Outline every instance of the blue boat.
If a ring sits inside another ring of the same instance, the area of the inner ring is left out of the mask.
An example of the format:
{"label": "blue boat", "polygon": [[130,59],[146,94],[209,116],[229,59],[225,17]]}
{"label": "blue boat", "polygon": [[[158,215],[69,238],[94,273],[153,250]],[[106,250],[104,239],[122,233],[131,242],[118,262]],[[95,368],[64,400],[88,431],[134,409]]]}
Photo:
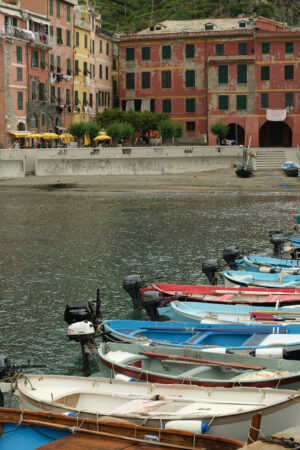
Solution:
{"label": "blue boat", "polygon": [[298,172],[300,168],[298,164],[296,162],[292,161],[286,161],[282,164],[282,168],[284,169],[286,176],[293,177],[298,177]]}
{"label": "blue boat", "polygon": [[289,270],[282,270],[277,273],[266,273],[246,271],[226,271],[223,273],[225,284],[225,286],[239,285],[240,286],[253,286],[271,288],[300,288],[300,275],[291,275]]}
{"label": "blue boat", "polygon": [[272,257],[260,256],[250,255],[252,256],[244,256],[239,264],[244,270],[249,271],[269,272],[272,271],[279,271],[283,269],[291,270],[291,273],[300,274],[300,260],[281,258],[276,258]]}
{"label": "blue boat", "polygon": [[281,357],[288,359],[300,359],[300,325],[277,326],[269,325],[240,325],[200,324],[181,322],[162,322],[127,320],[107,320],[102,323],[101,327],[102,337],[104,341],[122,341],[135,343],[142,342],[150,346],[158,344],[183,348],[186,347],[200,349],[207,349],[222,353],[244,353],[252,355],[261,355]]}
{"label": "blue boat", "polygon": [[286,237],[286,240],[295,246],[296,246],[300,247],[300,238],[290,238]]}
{"label": "blue boat", "polygon": [[210,304],[198,302],[171,301],[167,307],[158,308],[159,314],[165,316],[174,321],[186,321],[195,323],[234,324],[260,324],[260,321],[267,321],[286,324],[300,324],[300,304],[298,308],[281,307],[277,308],[245,305],[236,305]]}

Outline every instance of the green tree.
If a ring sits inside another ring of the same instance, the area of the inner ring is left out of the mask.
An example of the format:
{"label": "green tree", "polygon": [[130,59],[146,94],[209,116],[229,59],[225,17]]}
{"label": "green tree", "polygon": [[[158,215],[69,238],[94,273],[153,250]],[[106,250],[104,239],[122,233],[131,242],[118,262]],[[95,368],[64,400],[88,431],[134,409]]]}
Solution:
{"label": "green tree", "polygon": [[220,142],[227,136],[229,129],[228,125],[227,125],[220,121],[218,121],[211,125],[210,130],[211,132],[219,138]]}
{"label": "green tree", "polygon": [[86,134],[89,134],[91,141],[98,135],[99,131],[99,125],[95,122],[91,121],[86,123]]}
{"label": "green tree", "polygon": [[124,123],[120,125],[121,131],[121,139],[126,140],[132,138],[134,134],[134,130],[132,125],[127,123]]}
{"label": "green tree", "polygon": [[178,138],[182,137],[184,133],[184,129],[182,123],[176,122],[174,122],[173,125],[174,130],[173,133],[174,138]]}
{"label": "green tree", "polygon": [[79,139],[84,137],[84,135],[88,133],[87,123],[85,122],[72,122],[69,127],[68,131],[74,136]]}
{"label": "green tree", "polygon": [[113,139],[114,145],[120,138],[121,140],[121,124],[117,123],[112,123],[105,130],[108,136],[109,136]]}

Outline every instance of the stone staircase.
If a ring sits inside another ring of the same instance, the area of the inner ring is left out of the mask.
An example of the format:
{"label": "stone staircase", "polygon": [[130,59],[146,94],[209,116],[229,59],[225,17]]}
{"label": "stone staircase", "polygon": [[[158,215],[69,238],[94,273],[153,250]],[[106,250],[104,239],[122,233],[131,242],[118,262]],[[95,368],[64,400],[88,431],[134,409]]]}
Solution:
{"label": "stone staircase", "polygon": [[277,149],[273,147],[274,148],[260,148],[256,149],[256,158],[252,159],[254,170],[280,170],[283,162],[287,160],[285,150],[281,148]]}

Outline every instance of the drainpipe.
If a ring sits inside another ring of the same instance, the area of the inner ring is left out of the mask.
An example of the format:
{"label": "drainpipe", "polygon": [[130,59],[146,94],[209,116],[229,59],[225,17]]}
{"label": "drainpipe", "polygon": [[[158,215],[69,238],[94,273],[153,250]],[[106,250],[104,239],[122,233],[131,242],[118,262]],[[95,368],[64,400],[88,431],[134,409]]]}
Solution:
{"label": "drainpipe", "polygon": [[206,114],[206,129],[207,139],[207,143],[208,145],[209,137],[209,119],[208,100],[208,73],[207,54],[207,41],[205,38],[205,88]]}

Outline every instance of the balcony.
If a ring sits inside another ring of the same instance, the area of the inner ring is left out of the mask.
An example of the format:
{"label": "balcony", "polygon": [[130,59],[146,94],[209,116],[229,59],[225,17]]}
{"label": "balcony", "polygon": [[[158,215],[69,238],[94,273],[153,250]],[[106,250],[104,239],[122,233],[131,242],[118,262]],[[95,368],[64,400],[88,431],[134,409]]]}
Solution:
{"label": "balcony", "polygon": [[41,33],[34,32],[30,30],[28,30],[10,25],[6,25],[5,27],[2,27],[1,32],[2,36],[14,37],[20,39],[27,41],[30,45],[43,47],[44,48],[53,48],[53,38],[48,35]]}
{"label": "balcony", "polygon": [[253,54],[249,55],[212,55],[208,57],[208,63],[222,63],[241,62],[254,62],[255,60],[255,56],[256,55]]}
{"label": "balcony", "polygon": [[90,21],[82,20],[80,17],[76,16],[74,18],[74,26],[80,28],[90,31],[92,30],[92,23]]}

